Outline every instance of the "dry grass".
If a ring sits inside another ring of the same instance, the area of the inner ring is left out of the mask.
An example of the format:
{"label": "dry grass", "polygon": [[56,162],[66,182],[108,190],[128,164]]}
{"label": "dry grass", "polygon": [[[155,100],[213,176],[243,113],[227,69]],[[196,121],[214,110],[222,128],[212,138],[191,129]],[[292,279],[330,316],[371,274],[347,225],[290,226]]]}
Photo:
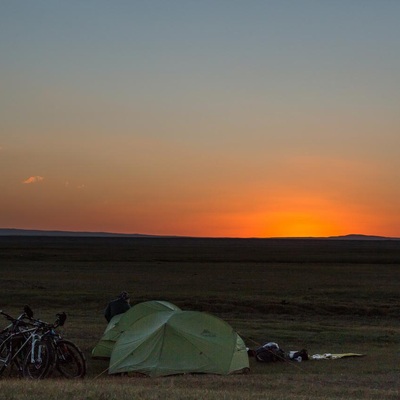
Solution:
{"label": "dry grass", "polygon": [[[88,375],[84,381],[74,382],[54,379],[38,382],[4,379],[0,383],[1,387],[0,398],[9,399],[152,399],[347,399],[398,399],[400,383],[400,294],[398,288],[400,281],[400,241],[364,242],[272,240],[112,239],[65,238],[0,238],[0,307],[15,316],[27,302],[33,308],[37,317],[51,321],[56,312],[66,310],[68,317],[63,335],[79,344],[88,359]],[[351,352],[364,353],[366,357],[329,361],[309,361],[298,364],[286,363],[260,364],[251,359],[251,374],[222,377],[206,375],[169,377],[156,379],[133,377],[116,378],[107,376],[107,362],[91,360],[90,353],[106,326],[102,311],[108,300],[122,289],[130,291],[134,302],[156,299],[168,300],[184,309],[208,311],[225,319],[240,333],[250,348],[267,341],[277,341],[286,351],[307,348],[310,354]]]}
{"label": "dry grass", "polygon": [[1,383],[2,398],[13,400],[55,399],[60,400],[84,399],[89,400],[152,399],[189,399],[193,400],[220,399],[276,399],[288,400],[293,399],[312,399],[331,400],[336,399],[359,400],[398,400],[399,396],[398,383],[398,377],[361,375],[356,378],[343,375],[314,374],[308,373],[306,367],[305,370],[285,372],[277,374],[259,376],[251,375],[225,377],[205,376],[186,376],[159,378],[137,378],[133,377],[115,378],[107,378],[99,380],[87,379],[83,381],[75,382],[58,381],[24,382],[15,380],[5,381]]}

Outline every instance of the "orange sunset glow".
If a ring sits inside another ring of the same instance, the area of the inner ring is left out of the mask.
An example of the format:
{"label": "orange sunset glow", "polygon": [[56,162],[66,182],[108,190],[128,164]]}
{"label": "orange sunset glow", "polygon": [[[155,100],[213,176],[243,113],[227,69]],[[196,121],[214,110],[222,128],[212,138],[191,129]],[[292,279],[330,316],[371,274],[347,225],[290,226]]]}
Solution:
{"label": "orange sunset glow", "polygon": [[2,50],[0,129],[0,228],[7,228],[219,237],[320,237],[356,234],[400,237],[400,66],[398,21],[400,17],[400,2],[386,2],[383,8],[379,2],[295,2],[191,2],[139,2],[8,2],[2,6],[0,45]]}

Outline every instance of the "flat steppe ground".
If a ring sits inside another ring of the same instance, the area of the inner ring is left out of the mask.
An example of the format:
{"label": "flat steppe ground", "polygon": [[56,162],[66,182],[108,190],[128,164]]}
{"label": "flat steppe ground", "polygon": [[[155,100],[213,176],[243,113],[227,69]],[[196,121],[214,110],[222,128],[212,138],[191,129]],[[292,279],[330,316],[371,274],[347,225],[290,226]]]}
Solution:
{"label": "flat steppe ground", "polygon": [[[69,317],[62,330],[63,336],[78,344],[86,355],[89,375],[82,381],[74,382],[52,378],[39,382],[22,382],[17,378],[2,378],[0,398],[17,399],[55,398],[60,399],[119,399],[124,398],[147,399],[348,399],[400,399],[400,241],[394,240],[270,239],[200,239],[190,238],[42,237],[0,236],[0,309],[17,316],[25,304],[29,304],[38,318],[51,322],[57,312],[65,311]],[[186,310],[206,311],[226,320],[242,337],[250,349],[271,341],[276,342],[286,351],[307,349],[309,354],[340,353],[359,353],[365,356],[335,360],[306,361],[301,363],[285,362],[262,364],[250,358],[250,374],[229,376],[189,375],[153,379],[134,376],[112,377],[107,374],[107,361],[91,360],[91,351],[101,336],[107,324],[102,314],[106,304],[122,290],[127,290],[131,295],[132,304],[149,300],[167,300]]]}

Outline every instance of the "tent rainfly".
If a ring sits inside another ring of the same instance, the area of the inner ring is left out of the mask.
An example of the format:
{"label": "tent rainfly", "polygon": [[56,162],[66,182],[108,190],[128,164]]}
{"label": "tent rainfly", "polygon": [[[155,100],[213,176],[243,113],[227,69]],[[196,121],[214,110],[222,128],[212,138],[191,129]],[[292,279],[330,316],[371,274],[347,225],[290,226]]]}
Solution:
{"label": "tent rainfly", "polygon": [[101,339],[92,352],[92,358],[110,358],[109,373],[137,372],[152,376],[162,376],[189,373],[208,373],[226,375],[232,373],[248,371],[249,363],[246,347],[241,337],[225,321],[208,313],[192,311],[183,311],[173,304],[163,301],[149,301],[134,306],[125,313],[114,317],[108,325]]}

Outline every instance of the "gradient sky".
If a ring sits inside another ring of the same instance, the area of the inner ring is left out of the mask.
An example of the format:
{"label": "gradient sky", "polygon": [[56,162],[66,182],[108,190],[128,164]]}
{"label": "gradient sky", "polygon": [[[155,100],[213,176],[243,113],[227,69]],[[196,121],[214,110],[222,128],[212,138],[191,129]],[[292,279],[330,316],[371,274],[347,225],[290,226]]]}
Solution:
{"label": "gradient sky", "polygon": [[355,233],[400,237],[400,1],[396,0],[129,0],[0,0],[0,228],[15,228],[201,236],[260,237],[341,235]]}

